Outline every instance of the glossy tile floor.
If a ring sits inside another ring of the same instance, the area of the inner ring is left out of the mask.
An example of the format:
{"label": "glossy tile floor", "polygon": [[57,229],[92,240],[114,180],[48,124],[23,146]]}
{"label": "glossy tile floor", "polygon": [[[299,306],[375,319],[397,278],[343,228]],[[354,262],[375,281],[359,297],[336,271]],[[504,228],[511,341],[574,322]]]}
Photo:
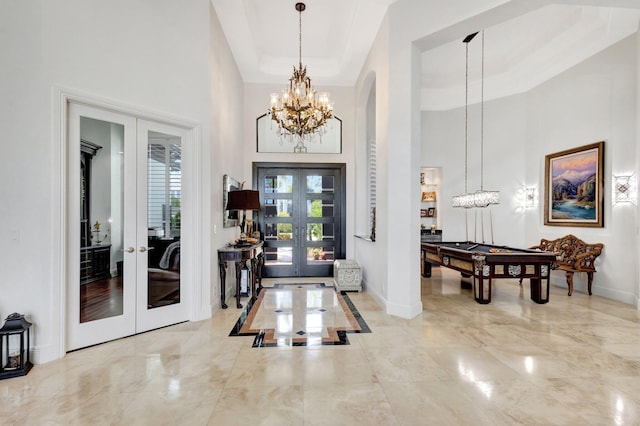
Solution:
{"label": "glossy tile floor", "polygon": [[347,333],[371,332],[346,293],[335,292],[335,288],[324,283],[304,283],[282,284],[278,283],[271,287],[264,287],[256,300],[245,306],[244,310],[230,334],[232,336],[241,336],[252,335],[256,336],[253,347],[336,345],[349,343]]}
{"label": "glossy tile floor", "polygon": [[444,268],[434,268],[433,279],[423,279],[423,314],[409,321],[385,315],[367,294],[348,293],[373,333],[348,335],[352,345],[251,348],[253,337],[227,337],[241,310],[218,311],[211,320],[177,325],[68,354],[64,359],[37,366],[25,377],[0,381],[0,423],[26,425],[58,424],[241,425],[576,425],[640,425],[640,313],[632,306],[576,292],[569,298],[564,288],[552,287],[549,304],[538,305],[530,301],[528,283],[521,289],[515,280],[498,280],[491,305],[475,304],[469,290],[460,290],[459,275]]}

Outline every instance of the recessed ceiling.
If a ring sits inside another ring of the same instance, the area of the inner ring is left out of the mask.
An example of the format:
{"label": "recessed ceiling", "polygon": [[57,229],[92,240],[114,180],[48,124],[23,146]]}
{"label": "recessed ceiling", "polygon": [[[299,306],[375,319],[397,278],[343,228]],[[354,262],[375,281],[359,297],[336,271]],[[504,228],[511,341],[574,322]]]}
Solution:
{"label": "recessed ceiling", "polygon": [[[315,84],[324,85],[349,86],[354,85],[389,5],[397,0],[308,0],[302,16],[302,60]],[[294,6],[296,2],[291,0],[211,0],[244,81],[250,83],[270,83],[285,84],[292,72],[293,66],[298,64],[299,40],[299,15]]]}
{"label": "recessed ceiling", "polygon": [[[527,91],[581,62],[638,31],[640,9],[629,9],[594,7],[580,7],[564,5],[550,5],[486,29],[484,47],[484,99],[489,100]],[[421,81],[423,110],[444,110],[464,105],[465,95],[465,45],[461,37],[459,41],[449,43],[422,53],[422,72]],[[482,58],[482,34],[478,34],[469,44],[469,104],[478,102],[481,96]]]}
{"label": "recessed ceiling", "polygon": [[[563,5],[550,5],[494,26],[485,29],[485,78],[484,99],[487,100],[527,91],[638,31],[640,9],[630,9]],[[389,6],[397,0],[306,0],[306,9],[302,14],[302,63],[308,67],[309,74],[316,86],[353,86],[358,76]],[[294,7],[296,0],[211,0],[243,79],[247,83],[285,84],[298,60],[298,13]],[[457,40],[422,53],[421,100],[422,110],[441,110],[464,105],[465,67],[465,47],[462,41],[464,34]],[[480,97],[481,41],[480,34],[469,45],[469,103],[478,102]]]}

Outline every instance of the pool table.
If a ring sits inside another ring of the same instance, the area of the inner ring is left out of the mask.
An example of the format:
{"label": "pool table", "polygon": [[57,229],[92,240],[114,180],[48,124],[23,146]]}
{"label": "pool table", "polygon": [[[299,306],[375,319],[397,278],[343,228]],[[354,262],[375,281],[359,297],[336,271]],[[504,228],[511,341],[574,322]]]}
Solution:
{"label": "pool table", "polygon": [[549,302],[549,282],[551,270],[557,266],[555,253],[526,249],[522,249],[471,242],[445,242],[421,243],[422,258],[431,263],[441,265],[461,272],[473,276],[473,291],[475,300],[481,304],[487,304],[491,302],[492,280],[500,278],[530,278],[531,298],[536,303],[543,304]]}

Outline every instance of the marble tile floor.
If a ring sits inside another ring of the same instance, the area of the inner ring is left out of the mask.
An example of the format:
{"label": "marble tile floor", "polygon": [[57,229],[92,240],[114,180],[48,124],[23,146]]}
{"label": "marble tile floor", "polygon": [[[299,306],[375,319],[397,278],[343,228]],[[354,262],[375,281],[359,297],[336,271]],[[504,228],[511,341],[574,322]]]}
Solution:
{"label": "marble tile floor", "polygon": [[349,344],[347,334],[354,333],[371,332],[346,293],[337,292],[334,287],[323,283],[279,283],[263,289],[256,299],[245,305],[244,310],[229,335],[234,336],[256,335],[252,347],[299,346],[332,345]]}
{"label": "marble tile floor", "polygon": [[349,335],[350,345],[251,348],[253,337],[227,337],[241,310],[231,308],[217,311],[209,321],[189,322],[70,353],[63,359],[36,366],[26,377],[0,381],[0,425],[12,425],[346,425],[640,425],[640,312],[632,306],[577,292],[568,298],[565,288],[552,287],[549,304],[539,306],[530,300],[528,282],[521,289],[515,280],[497,280],[491,305],[476,304],[469,290],[461,290],[459,275],[447,269],[434,267],[432,279],[422,279],[423,314],[409,320],[386,315],[367,293],[348,293],[373,333]]}

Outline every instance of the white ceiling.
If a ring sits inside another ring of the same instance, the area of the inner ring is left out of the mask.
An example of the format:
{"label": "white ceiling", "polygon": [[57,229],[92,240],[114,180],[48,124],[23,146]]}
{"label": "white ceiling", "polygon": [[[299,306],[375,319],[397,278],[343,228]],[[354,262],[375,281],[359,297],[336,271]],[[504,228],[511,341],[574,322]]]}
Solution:
{"label": "white ceiling", "polygon": [[[640,9],[621,9],[598,7],[582,7],[563,5],[550,5],[484,30],[484,99],[489,100],[527,91],[638,31]],[[461,39],[424,52],[422,56],[422,110],[448,109],[464,105],[465,93],[465,45]],[[482,91],[481,85],[482,69],[482,38],[480,33],[469,44],[469,103],[479,102]]]}
{"label": "white ceiling", "polygon": [[[640,9],[622,9],[560,5],[550,5],[485,30],[484,100],[488,100],[528,90],[637,31],[640,18]],[[302,61],[316,86],[353,86],[356,80],[389,5],[398,0],[306,0],[306,9],[302,14]],[[285,84],[298,60],[298,13],[294,7],[296,0],[211,0],[244,81],[250,83]],[[422,109],[450,109],[464,104],[465,68],[465,47],[462,38],[458,41],[449,43],[424,52],[422,56]],[[481,38],[480,33],[469,45],[469,103],[477,102],[480,96]]]}
{"label": "white ceiling", "polygon": [[[306,0],[306,9],[302,14],[302,61],[314,83],[320,85],[352,86],[356,80],[389,5],[397,0]],[[211,0],[244,81],[250,83],[270,83],[285,84],[292,73],[293,66],[298,64],[298,51],[299,15],[295,8],[296,0]]]}

